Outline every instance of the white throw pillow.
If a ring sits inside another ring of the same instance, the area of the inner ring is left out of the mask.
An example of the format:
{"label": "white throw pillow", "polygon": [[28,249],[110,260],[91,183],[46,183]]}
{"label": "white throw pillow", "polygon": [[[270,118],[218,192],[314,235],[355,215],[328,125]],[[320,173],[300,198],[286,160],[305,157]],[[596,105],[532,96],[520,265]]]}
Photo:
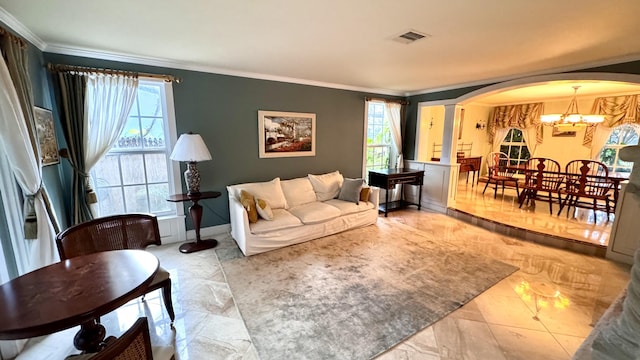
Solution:
{"label": "white throw pillow", "polygon": [[308,174],[308,177],[312,185],[316,195],[318,201],[324,201],[335,198],[339,193],[344,179],[338,170],[330,173],[319,175]]}
{"label": "white throw pillow", "polygon": [[308,177],[303,178],[299,178],[281,181],[281,186],[289,208],[299,205],[301,205],[317,201],[316,194]]}
{"label": "white throw pillow", "polygon": [[262,199],[258,198],[255,199],[256,209],[258,214],[261,218],[269,221],[273,220],[274,215],[272,210],[268,203]]}

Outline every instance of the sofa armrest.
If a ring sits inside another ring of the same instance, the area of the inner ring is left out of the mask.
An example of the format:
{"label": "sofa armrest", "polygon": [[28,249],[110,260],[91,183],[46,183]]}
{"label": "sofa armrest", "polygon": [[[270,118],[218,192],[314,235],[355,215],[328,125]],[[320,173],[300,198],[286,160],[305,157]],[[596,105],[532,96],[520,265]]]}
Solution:
{"label": "sofa armrest", "polygon": [[369,202],[373,203],[375,209],[377,209],[379,206],[380,192],[380,188],[376,187],[370,187]]}
{"label": "sofa armrest", "polygon": [[233,195],[229,195],[229,200],[230,221],[231,229],[231,234],[238,244],[243,251],[244,252],[245,243],[246,237],[250,232],[248,215],[241,203]]}

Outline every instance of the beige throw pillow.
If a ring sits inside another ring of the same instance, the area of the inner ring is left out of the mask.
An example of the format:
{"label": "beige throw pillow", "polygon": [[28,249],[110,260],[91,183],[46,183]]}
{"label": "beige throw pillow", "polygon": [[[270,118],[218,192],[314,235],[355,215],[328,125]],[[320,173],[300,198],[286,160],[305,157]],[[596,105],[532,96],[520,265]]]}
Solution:
{"label": "beige throw pillow", "polygon": [[240,196],[240,202],[247,212],[249,221],[250,223],[254,223],[258,221],[258,215],[255,201],[254,196],[245,190],[241,190]]}
{"label": "beige throw pillow", "polygon": [[260,216],[261,218],[269,221],[273,220],[274,214],[273,216],[273,212],[271,208],[265,200],[261,199],[256,199],[255,205],[256,205],[257,212]]}

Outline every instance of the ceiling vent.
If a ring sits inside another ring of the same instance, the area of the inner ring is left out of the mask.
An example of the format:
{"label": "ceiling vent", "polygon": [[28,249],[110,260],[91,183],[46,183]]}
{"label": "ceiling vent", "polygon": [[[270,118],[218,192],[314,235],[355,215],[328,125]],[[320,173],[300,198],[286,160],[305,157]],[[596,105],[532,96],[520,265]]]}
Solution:
{"label": "ceiling vent", "polygon": [[414,30],[410,30],[400,35],[393,39],[395,41],[405,44],[409,44],[421,39],[430,37],[430,35],[423,33],[418,32]]}

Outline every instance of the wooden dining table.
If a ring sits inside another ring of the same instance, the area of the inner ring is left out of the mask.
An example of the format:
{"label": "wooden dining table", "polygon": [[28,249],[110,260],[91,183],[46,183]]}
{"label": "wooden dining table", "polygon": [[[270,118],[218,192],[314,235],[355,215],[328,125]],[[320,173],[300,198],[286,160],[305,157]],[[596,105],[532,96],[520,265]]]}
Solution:
{"label": "wooden dining table", "polygon": [[102,347],[106,332],[104,326],[97,321],[99,317],[144,294],[159,267],[159,261],[154,255],[142,250],[117,250],[102,252],[76,257],[46,266],[16,278],[0,286],[0,340],[11,340],[35,337],[53,333],[78,325],[82,325],[74,339],[75,348],[84,352],[96,352]]}
{"label": "wooden dining table", "polygon": [[[620,173],[612,173],[607,176],[605,180],[612,184],[613,197],[614,205],[614,211],[619,197],[620,183],[629,179],[628,174]],[[527,169],[520,166],[514,166],[512,167],[507,167],[510,169],[517,172],[521,172],[525,174],[525,183],[527,183],[529,178],[534,174],[539,172],[539,170],[533,169]],[[543,170],[543,176],[560,176],[565,177],[568,175],[579,175],[577,174],[571,174],[566,172],[560,171],[551,171]],[[587,177],[594,179],[599,178],[604,180],[605,177],[600,175],[590,175]],[[522,191],[519,197],[519,202],[521,203],[527,195]]]}

